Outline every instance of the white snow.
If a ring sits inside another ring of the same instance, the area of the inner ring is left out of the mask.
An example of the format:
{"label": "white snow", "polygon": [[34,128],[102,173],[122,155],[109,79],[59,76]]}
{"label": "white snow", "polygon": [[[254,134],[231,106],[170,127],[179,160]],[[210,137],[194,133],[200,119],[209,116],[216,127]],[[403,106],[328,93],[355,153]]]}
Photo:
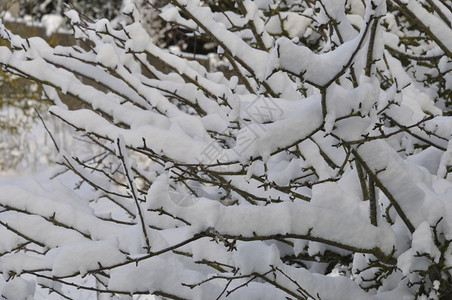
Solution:
{"label": "white snow", "polygon": [[43,16],[41,21],[44,25],[46,29],[46,36],[50,36],[58,30],[64,23],[64,18],[60,15],[47,14]]}
{"label": "white snow", "polygon": [[[428,13],[418,0],[403,2],[437,38],[441,45],[424,42],[424,33],[398,22],[406,22],[381,0],[367,1],[324,0],[314,4],[304,1],[244,0],[243,11],[214,12],[200,0],[176,0],[162,8],[161,17],[199,35],[207,32],[218,45],[217,54],[195,57],[175,48],[162,49],[144,28],[139,0],[123,2],[123,12],[133,17],[118,28],[109,20],[85,21],[73,9],[66,13],[76,31],[92,48],[59,46],[52,48],[41,38],[23,39],[0,26],[0,37],[12,45],[0,47],[0,64],[9,70],[43,82],[45,95],[55,102],[49,110],[54,118],[76,129],[54,135],[58,152],[46,152],[58,165],[35,175],[12,176],[11,170],[0,177],[0,299],[46,299],[45,289],[77,299],[89,299],[98,291],[124,294],[124,299],[139,298],[138,294],[154,294],[165,298],[212,299],[228,297],[232,299],[412,299],[417,281],[423,283],[430,298],[440,294],[443,282],[428,279],[421,273],[437,264],[452,267],[452,255],[444,249],[444,241],[452,238],[451,170],[452,162],[452,123],[444,96],[451,84],[451,29],[435,14]],[[50,15],[43,18],[49,35],[61,26],[62,19]],[[78,98],[85,106],[73,109],[61,101],[67,96]],[[223,66],[214,71],[202,64],[208,59]],[[375,268],[375,259],[395,268]],[[420,38],[416,47],[405,42],[412,37]],[[375,283],[382,285],[365,292],[365,287]],[[373,33],[371,24],[381,17]],[[425,86],[426,79],[439,81]],[[439,0],[431,0],[445,10]],[[428,68],[425,61],[438,65]],[[46,178],[59,174],[52,182]],[[442,81],[434,76],[444,74]]]}

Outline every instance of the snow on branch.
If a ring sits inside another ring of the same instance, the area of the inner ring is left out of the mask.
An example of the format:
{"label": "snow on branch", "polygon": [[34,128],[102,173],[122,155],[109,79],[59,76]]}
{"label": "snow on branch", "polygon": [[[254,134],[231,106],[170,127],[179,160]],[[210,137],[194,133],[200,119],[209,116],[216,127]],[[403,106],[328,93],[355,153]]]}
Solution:
{"label": "snow on branch", "polygon": [[[327,1],[212,1],[176,0],[157,4],[150,0],[124,5],[124,21],[90,20],[73,9],[67,12],[78,45],[52,47],[40,38],[23,39],[0,24],[0,64],[4,70],[42,84],[45,97],[54,104],[49,110],[53,117],[70,127],[84,147],[67,149],[58,144],[56,178],[67,171],[80,180],[74,191],[55,180],[46,187],[2,185],[0,196],[0,298],[20,288],[25,299],[33,296],[36,286],[69,298],[79,291],[126,297],[145,294],[172,299],[393,299],[410,298],[449,299],[451,292],[452,203],[451,106],[452,66],[450,23],[452,11],[446,1]],[[216,71],[204,65],[199,56],[157,46],[143,24],[143,9],[155,10],[173,28],[196,43],[208,44],[225,67]],[[67,107],[67,99],[76,100],[80,105]]]}

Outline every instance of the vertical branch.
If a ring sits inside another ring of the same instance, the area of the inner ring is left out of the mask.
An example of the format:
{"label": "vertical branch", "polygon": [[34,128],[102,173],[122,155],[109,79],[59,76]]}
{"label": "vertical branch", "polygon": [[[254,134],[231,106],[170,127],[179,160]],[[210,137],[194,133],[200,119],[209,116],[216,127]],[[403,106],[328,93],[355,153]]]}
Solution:
{"label": "vertical branch", "polygon": [[[376,173],[373,173],[366,163],[356,150],[352,150],[355,157],[359,162],[372,180],[380,189],[386,196],[400,217],[411,233],[415,232],[415,228],[397,201],[391,193],[387,189],[384,184],[380,181]],[[371,206],[372,208],[372,201]]]}
{"label": "vertical branch", "polygon": [[49,135],[58,153],[59,152],[60,152],[59,146],[58,145],[52,134],[46,125],[46,124],[43,119],[40,113],[36,107],[33,107],[38,116],[42,123],[45,129]]}
{"label": "vertical branch", "polygon": [[[372,73],[371,70],[374,63],[374,55],[375,39],[379,23],[379,18],[377,17],[373,22],[371,29],[369,40],[366,65],[365,70],[365,76],[370,77]],[[370,175],[369,177],[368,186],[368,190],[365,188],[368,193],[367,195],[369,200],[369,216],[370,220],[373,225],[377,226],[377,202],[375,189],[375,185],[374,181]],[[356,164],[359,165],[359,162]],[[363,182],[360,183],[363,185]]]}
{"label": "vertical branch", "polygon": [[366,180],[367,174],[365,174],[359,161],[355,160],[355,165],[357,169],[358,176],[360,183],[363,196],[363,200],[366,201],[370,199],[369,191],[366,184]]}
{"label": "vertical branch", "polygon": [[327,108],[326,99],[327,87],[323,87],[320,89],[321,97],[321,105],[322,115],[324,122],[327,114]]}
{"label": "vertical branch", "polygon": [[374,59],[373,54],[375,43],[375,38],[378,26],[379,18],[377,18],[379,17],[375,18],[371,27],[371,29],[369,41],[368,45],[367,58],[365,70],[365,75],[368,77],[372,76],[371,75],[371,69],[374,63]]}
{"label": "vertical branch", "polygon": [[131,176],[131,171],[126,159],[124,156],[125,148],[121,143],[119,138],[117,139],[118,153],[118,157],[121,161],[123,165],[124,170],[132,196],[135,202],[140,220],[141,226],[144,236],[146,244],[146,250],[149,254],[151,249],[150,244],[142,211],[139,202],[138,196],[138,192],[134,181]]}
{"label": "vertical branch", "polygon": [[370,177],[369,178],[369,186],[370,214],[370,218],[371,224],[375,225],[376,226],[378,225],[377,218],[377,206],[376,195],[375,184],[374,180]]}
{"label": "vertical branch", "polygon": [[360,183],[363,196],[363,200],[365,201],[369,200],[369,206],[370,204],[369,213],[369,217],[372,225],[377,226],[377,212],[375,184],[372,178],[369,176],[368,184],[366,184],[367,175],[363,169],[361,163],[357,160],[355,160],[355,164],[357,169],[358,176]]}

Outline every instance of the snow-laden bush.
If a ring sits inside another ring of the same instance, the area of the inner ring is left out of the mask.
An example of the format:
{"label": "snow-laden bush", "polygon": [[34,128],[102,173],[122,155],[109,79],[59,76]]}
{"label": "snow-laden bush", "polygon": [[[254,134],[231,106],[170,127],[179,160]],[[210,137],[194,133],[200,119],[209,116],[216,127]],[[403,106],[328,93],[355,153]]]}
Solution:
{"label": "snow-laden bush", "polygon": [[[80,140],[99,148],[75,154],[55,140],[59,162],[93,188],[93,194],[78,194],[55,183],[54,190],[31,185],[26,187],[2,186],[0,196],[0,267],[6,282],[0,289],[5,297],[23,285],[23,298],[33,296],[32,282],[62,295],[71,287],[118,298],[145,293],[172,299],[426,299],[450,299],[452,287],[452,186],[450,173],[452,164],[452,120],[446,113],[450,98],[452,55],[451,9],[446,1],[359,0],[286,1],[258,0],[237,1],[234,10],[214,11],[195,0],[174,0],[162,9],[161,17],[217,44],[218,52],[229,61],[233,76],[209,72],[198,62],[155,46],[139,21],[140,13],[130,4],[123,11],[132,21],[121,30],[114,30],[107,19],[89,23],[73,10],[66,13],[83,47],[50,47],[39,38],[22,39],[1,27],[0,36],[11,43],[9,48],[0,46],[0,63],[4,69],[44,84],[45,96],[56,104],[49,110],[54,116],[78,130]],[[81,100],[85,109],[69,110],[59,98],[62,92]]]}

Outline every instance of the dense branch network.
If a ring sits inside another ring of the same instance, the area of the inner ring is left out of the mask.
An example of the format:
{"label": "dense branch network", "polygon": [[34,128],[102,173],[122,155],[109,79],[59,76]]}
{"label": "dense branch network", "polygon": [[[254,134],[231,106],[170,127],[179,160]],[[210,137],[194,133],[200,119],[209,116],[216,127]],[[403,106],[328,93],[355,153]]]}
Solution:
{"label": "dense branch network", "polygon": [[[73,287],[99,293],[124,295],[149,293],[169,299],[243,297],[278,299],[363,299],[368,291],[392,299],[402,291],[418,297],[429,294],[444,300],[451,292],[449,215],[451,156],[450,144],[452,123],[447,116],[450,99],[451,40],[435,29],[439,23],[442,31],[451,32],[452,9],[443,1],[354,1],[237,1],[237,9],[217,11],[218,7],[208,1],[173,0],[159,10],[163,19],[215,44],[231,69],[227,72],[214,72],[201,65],[202,56],[194,58],[156,46],[141,24],[139,10],[131,3],[122,12],[131,19],[116,29],[108,20],[89,21],[73,10],[66,12],[79,45],[52,48],[39,38],[21,39],[1,25],[0,37],[11,44],[0,48],[0,64],[4,69],[42,84],[45,96],[54,103],[49,113],[74,129],[91,150],[75,154],[57,144],[59,164],[77,175],[94,193],[86,199],[72,191],[34,193],[11,186],[5,187],[5,196],[0,196],[0,233],[9,241],[0,251],[3,276],[10,281],[22,274],[33,274],[38,284],[65,297],[65,288]],[[83,108],[69,109],[63,102],[69,96],[83,103]],[[111,213],[100,212],[98,202],[107,203]],[[89,284],[78,284],[79,277],[91,277]],[[24,257],[18,269],[14,260]],[[60,289],[49,282],[62,283]]]}

